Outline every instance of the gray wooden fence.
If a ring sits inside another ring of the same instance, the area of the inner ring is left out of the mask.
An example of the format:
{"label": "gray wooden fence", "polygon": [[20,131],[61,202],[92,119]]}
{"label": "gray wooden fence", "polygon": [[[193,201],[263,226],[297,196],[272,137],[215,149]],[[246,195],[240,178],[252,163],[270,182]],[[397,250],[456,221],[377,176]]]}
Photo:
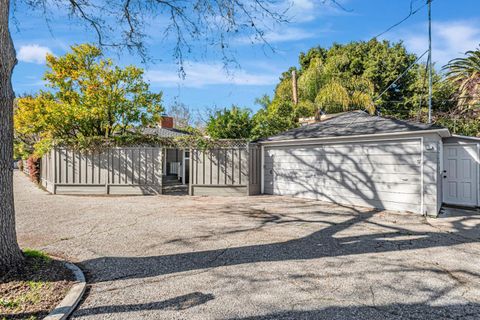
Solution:
{"label": "gray wooden fence", "polygon": [[100,152],[78,152],[64,148],[55,148],[41,158],[41,184],[49,191],[55,194],[160,194],[162,190],[162,160],[163,152],[162,147],[131,147],[113,148]]}
{"label": "gray wooden fence", "polygon": [[256,145],[251,144],[242,146],[223,148],[218,148],[206,150],[192,149],[190,155],[190,178],[189,195],[252,195],[260,193],[260,148]]}

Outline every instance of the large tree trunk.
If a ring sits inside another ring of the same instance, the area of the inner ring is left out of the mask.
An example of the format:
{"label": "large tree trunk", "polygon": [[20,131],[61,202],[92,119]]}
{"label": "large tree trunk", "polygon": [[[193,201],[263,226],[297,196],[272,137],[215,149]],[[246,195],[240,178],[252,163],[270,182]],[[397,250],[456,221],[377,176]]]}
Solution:
{"label": "large tree trunk", "polygon": [[0,0],[0,274],[20,265],[23,260],[23,256],[16,239],[14,202],[13,191],[13,168],[12,164],[13,156],[13,112],[14,94],[11,82],[11,77],[16,61],[15,52],[9,30],[9,14],[10,0]]}

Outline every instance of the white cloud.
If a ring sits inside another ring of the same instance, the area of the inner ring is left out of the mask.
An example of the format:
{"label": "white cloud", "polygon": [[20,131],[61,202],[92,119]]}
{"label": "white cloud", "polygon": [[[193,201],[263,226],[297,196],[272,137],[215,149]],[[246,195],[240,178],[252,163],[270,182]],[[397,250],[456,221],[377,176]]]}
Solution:
{"label": "white cloud", "polygon": [[16,84],[16,86],[25,87],[44,87],[47,83],[47,81],[42,80],[38,80],[36,81],[24,82],[20,82]]}
{"label": "white cloud", "polygon": [[160,69],[147,71],[146,78],[152,83],[168,87],[176,86],[180,85],[186,87],[202,87],[212,85],[221,85],[230,84],[242,86],[250,86],[271,85],[278,82],[278,74],[272,74],[252,73],[243,69],[235,70],[229,74],[225,69],[223,65],[219,63],[209,63],[187,62],[184,65],[186,75],[185,79],[180,79],[174,66],[168,65],[163,65]]}
{"label": "white cloud", "polygon": [[31,44],[33,45],[27,45],[21,46],[17,54],[17,58],[19,61],[33,63],[41,64],[45,63],[46,54],[51,54],[52,52],[48,47],[42,46],[35,44]]}
{"label": "white cloud", "polygon": [[[263,37],[267,42],[271,44],[276,43],[294,41],[298,41],[311,38],[315,36],[315,33],[299,28],[284,28],[277,31],[271,31],[265,32]],[[259,43],[263,43],[263,40],[256,37],[243,36],[238,38],[238,42],[244,44]]]}
{"label": "white cloud", "polygon": [[270,44],[286,42],[300,41],[321,36],[326,33],[330,33],[334,30],[329,26],[319,28],[318,26],[312,27],[311,22],[322,16],[331,15],[352,14],[340,8],[348,0],[337,0],[338,5],[330,1],[306,0],[284,0],[275,5],[275,11],[280,12],[284,12],[286,18],[290,23],[288,24],[266,23],[263,29],[264,33],[262,38],[255,34],[237,36],[236,42],[240,44],[263,44],[265,41]]}
{"label": "white cloud", "polygon": [[344,5],[349,1],[345,0],[338,0],[335,2],[330,1],[308,0],[286,0],[280,5],[281,9],[287,9],[286,14],[292,22],[307,22],[312,21],[316,19],[321,16],[334,16],[338,15],[351,14],[351,13],[344,10]]}
{"label": "white cloud", "polygon": [[289,8],[287,14],[287,15],[291,16],[293,20],[300,22],[304,22],[314,20],[315,16],[314,13],[315,5],[314,1],[308,0],[290,0],[288,4]]}
{"label": "white cloud", "polygon": [[[480,43],[480,28],[477,21],[450,21],[446,22],[436,22],[432,24],[432,61],[436,62],[439,67],[444,65],[450,60],[462,56],[466,51],[478,48]],[[415,30],[404,31],[399,33],[399,38],[404,40],[405,46],[410,50],[418,54],[422,53],[428,49],[428,32],[426,24],[415,28]]]}

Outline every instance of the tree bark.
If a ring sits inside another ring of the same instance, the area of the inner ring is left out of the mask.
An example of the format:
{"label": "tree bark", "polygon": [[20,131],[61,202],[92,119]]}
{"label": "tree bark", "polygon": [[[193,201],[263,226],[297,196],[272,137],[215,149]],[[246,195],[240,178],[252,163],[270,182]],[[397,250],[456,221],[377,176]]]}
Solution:
{"label": "tree bark", "polygon": [[23,255],[18,245],[15,227],[15,217],[13,187],[13,112],[14,94],[11,82],[13,69],[16,64],[16,55],[9,29],[9,16],[10,0],[0,0],[0,274],[12,269],[20,266],[23,260]]}

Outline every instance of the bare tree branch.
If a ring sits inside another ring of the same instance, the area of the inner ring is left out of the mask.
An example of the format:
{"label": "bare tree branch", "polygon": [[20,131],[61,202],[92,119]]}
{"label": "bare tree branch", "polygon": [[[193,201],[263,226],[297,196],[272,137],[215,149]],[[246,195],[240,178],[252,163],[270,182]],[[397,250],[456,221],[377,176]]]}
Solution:
{"label": "bare tree branch", "polygon": [[151,59],[147,44],[150,37],[157,37],[147,27],[149,23],[159,20],[166,23],[158,33],[163,35],[162,40],[167,44],[172,46],[172,55],[178,65],[180,75],[185,75],[183,68],[186,55],[198,54],[198,48],[202,47],[219,52],[222,56],[222,60],[227,64],[235,61],[234,56],[229,50],[229,45],[234,37],[237,37],[240,33],[252,35],[262,40],[264,44],[269,45],[264,35],[269,24],[283,23],[287,22],[284,10],[279,10],[280,6],[286,0],[113,0],[109,1],[101,0],[22,0],[26,5],[42,11],[43,17],[49,17],[48,12],[54,5],[68,7],[70,17],[84,21],[87,26],[94,31],[96,41],[100,46],[128,50],[139,54],[143,61],[147,61]]}

